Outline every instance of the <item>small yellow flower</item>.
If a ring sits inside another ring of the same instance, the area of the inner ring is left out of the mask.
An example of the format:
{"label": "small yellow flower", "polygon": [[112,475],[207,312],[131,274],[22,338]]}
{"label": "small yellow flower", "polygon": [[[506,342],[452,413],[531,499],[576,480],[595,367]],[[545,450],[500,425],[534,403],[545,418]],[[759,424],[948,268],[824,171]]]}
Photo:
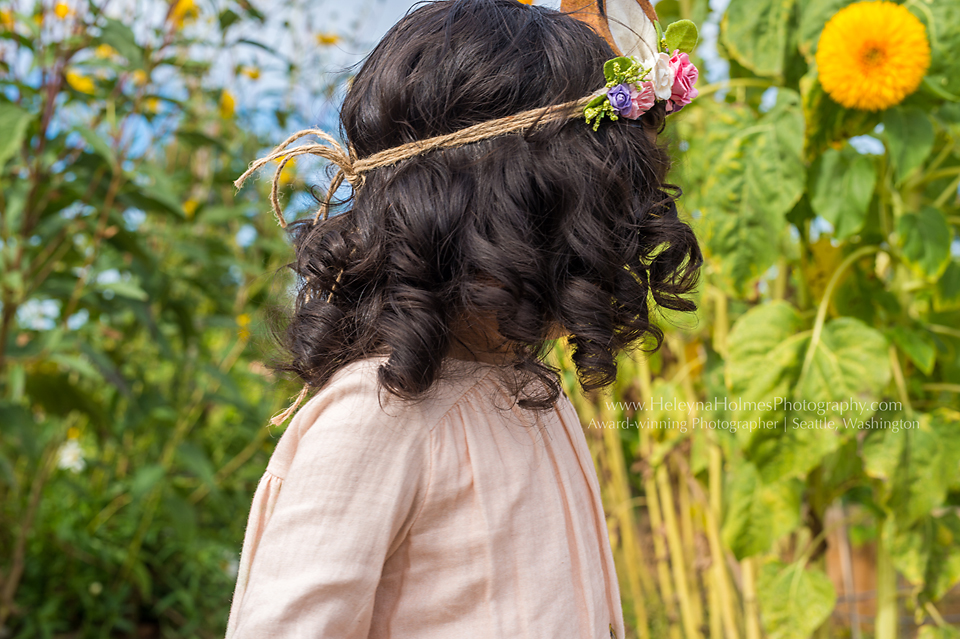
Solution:
{"label": "small yellow flower", "polygon": [[255,80],[260,77],[260,71],[258,67],[252,66],[246,66],[242,68],[242,73],[251,79]]}
{"label": "small yellow flower", "polygon": [[96,57],[101,58],[110,58],[117,55],[117,51],[111,46],[107,44],[101,44],[95,49],[95,53]]}
{"label": "small yellow flower", "polygon": [[54,7],[53,11],[57,18],[62,20],[69,16],[72,12],[69,6],[65,3],[59,1]]}
{"label": "small yellow flower", "polygon": [[183,203],[182,207],[186,215],[187,219],[192,219],[200,203],[196,200],[191,198],[187,200]]}
{"label": "small yellow flower", "polygon": [[340,35],[333,33],[321,33],[316,36],[316,40],[319,45],[332,45],[337,44],[340,40]]}
{"label": "small yellow flower", "polygon": [[67,434],[67,439],[74,440],[78,439],[80,432],[77,427],[69,427]]}
{"label": "small yellow flower", "polygon": [[12,11],[5,9],[0,11],[0,27],[9,30],[13,30],[15,23]]}
{"label": "small yellow flower", "polygon": [[918,88],[930,64],[930,47],[924,25],[906,7],[890,2],[856,2],[837,12],[827,23],[820,37],[816,58],[820,81],[825,91],[836,101],[847,108],[874,111],[887,109],[901,102]]}
{"label": "small yellow flower", "polygon": [[227,120],[232,118],[235,113],[236,103],[235,99],[229,91],[225,90],[221,93],[221,95],[219,106],[219,114],[222,119]]}
{"label": "small yellow flower", "polygon": [[155,113],[159,112],[160,106],[160,102],[158,98],[154,97],[148,97],[144,102],[144,108],[147,112],[151,113]]}
{"label": "small yellow flower", "polygon": [[293,159],[285,164],[278,177],[278,181],[281,186],[286,186],[292,183],[295,179],[295,171],[293,161]]}
{"label": "small yellow flower", "polygon": [[251,317],[245,313],[238,316],[236,319],[237,324],[239,328],[238,335],[240,339],[247,340],[251,335],[249,327],[251,321]]}
{"label": "small yellow flower", "polygon": [[38,26],[43,24],[44,17],[42,13],[38,13],[33,16],[33,20]]}
{"label": "small yellow flower", "polygon": [[140,69],[132,71],[131,78],[135,85],[140,86],[144,85],[149,80],[147,73]]}
{"label": "small yellow flower", "polygon": [[68,70],[65,74],[65,78],[69,86],[75,90],[82,93],[91,94],[95,93],[95,85],[92,79],[73,70]]}
{"label": "small yellow flower", "polygon": [[199,15],[199,9],[194,0],[176,0],[170,13],[170,19],[177,28],[183,28],[185,24],[188,24],[196,20]]}

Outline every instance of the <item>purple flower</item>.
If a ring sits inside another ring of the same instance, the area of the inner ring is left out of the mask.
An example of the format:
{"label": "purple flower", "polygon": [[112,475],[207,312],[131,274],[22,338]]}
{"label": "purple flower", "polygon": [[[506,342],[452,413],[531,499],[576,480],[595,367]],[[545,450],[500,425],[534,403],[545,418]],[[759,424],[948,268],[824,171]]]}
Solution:
{"label": "purple flower", "polygon": [[620,84],[607,90],[607,96],[616,113],[620,115],[624,112],[630,111],[633,107],[632,100],[634,92],[629,84]]}

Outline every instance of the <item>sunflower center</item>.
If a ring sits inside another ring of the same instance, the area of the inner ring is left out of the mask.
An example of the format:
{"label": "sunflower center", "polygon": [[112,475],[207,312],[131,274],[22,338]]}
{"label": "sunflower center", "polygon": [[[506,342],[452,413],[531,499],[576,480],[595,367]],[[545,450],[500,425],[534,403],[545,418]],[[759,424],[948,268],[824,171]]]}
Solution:
{"label": "sunflower center", "polygon": [[887,50],[878,44],[871,43],[864,46],[861,50],[860,60],[863,65],[870,68],[876,67],[884,63],[887,57]]}

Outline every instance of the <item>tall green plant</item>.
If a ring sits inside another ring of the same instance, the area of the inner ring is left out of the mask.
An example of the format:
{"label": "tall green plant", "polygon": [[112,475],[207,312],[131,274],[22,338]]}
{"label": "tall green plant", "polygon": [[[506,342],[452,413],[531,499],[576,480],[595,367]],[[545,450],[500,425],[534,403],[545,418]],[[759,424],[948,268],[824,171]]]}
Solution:
{"label": "tall green plant", "polygon": [[[877,637],[895,638],[903,611],[912,611],[928,636],[952,636],[936,604],[960,579],[960,270],[958,246],[960,166],[960,16],[954,3],[908,1],[904,5],[925,25],[931,43],[931,66],[918,92],[879,113],[843,108],[821,88],[815,63],[816,45],[825,23],[849,1],[814,2],[731,0],[720,22],[719,53],[729,64],[729,79],[700,86],[701,97],[674,118],[675,181],[684,187],[683,205],[707,253],[696,321],[666,315],[667,344],[638,371],[639,354],[623,361],[620,384],[610,396],[592,398],[612,422],[630,422],[597,457],[611,518],[623,525],[623,499],[646,504],[637,510],[642,548],[663,549],[642,570],[652,572],[673,636],[800,638],[831,635],[829,620],[837,593],[823,569],[828,540],[838,529],[828,525],[827,510],[839,506],[859,519],[838,524],[871,531],[878,541],[877,615],[872,625]],[[672,491],[676,518],[688,518],[702,540],[701,567],[690,576],[676,530],[663,511]],[[632,494],[620,499],[605,461],[615,456],[609,447],[620,446],[634,470]],[[661,21],[706,15],[706,2],[660,2]],[[906,598],[897,589],[898,578],[912,585]],[[601,422],[583,418],[588,435]],[[659,614],[647,608],[648,624]]]}
{"label": "tall green plant", "polygon": [[[104,14],[105,1],[81,3],[29,3],[0,10],[0,426],[0,636],[20,637],[138,635],[160,632],[165,636],[222,636],[250,497],[277,435],[264,427],[283,400],[250,341],[261,332],[270,300],[290,284],[281,269],[291,252],[255,188],[238,195],[232,181],[271,140],[250,133],[250,119],[237,116],[237,88],[252,87],[260,75],[239,30],[265,21],[249,3],[223,3],[212,17],[191,0],[152,4],[159,11],[119,20]],[[294,112],[282,107],[256,114],[279,130]],[[212,65],[227,54],[252,61],[222,72]]]}

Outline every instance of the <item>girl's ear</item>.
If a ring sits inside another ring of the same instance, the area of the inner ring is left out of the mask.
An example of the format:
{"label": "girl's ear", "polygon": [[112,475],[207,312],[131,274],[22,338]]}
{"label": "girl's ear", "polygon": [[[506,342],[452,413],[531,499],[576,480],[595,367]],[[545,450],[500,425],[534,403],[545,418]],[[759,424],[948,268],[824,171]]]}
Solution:
{"label": "girl's ear", "polygon": [[654,22],[657,21],[657,15],[649,0],[562,0],[561,9],[589,25],[608,42],[618,55],[632,56],[651,68],[659,50]]}

